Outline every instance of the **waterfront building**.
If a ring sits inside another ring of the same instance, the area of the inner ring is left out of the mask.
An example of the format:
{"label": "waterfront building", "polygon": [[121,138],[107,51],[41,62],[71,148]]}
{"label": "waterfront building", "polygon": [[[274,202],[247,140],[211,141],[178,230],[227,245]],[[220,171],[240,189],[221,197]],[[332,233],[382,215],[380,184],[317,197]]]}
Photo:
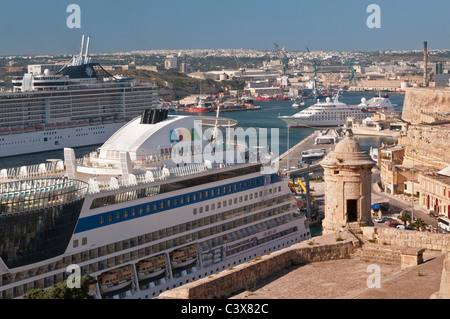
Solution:
{"label": "waterfront building", "polygon": [[440,215],[450,218],[450,166],[440,171],[435,174],[424,174],[426,173],[419,174],[420,192],[420,206],[430,211],[432,211]]}

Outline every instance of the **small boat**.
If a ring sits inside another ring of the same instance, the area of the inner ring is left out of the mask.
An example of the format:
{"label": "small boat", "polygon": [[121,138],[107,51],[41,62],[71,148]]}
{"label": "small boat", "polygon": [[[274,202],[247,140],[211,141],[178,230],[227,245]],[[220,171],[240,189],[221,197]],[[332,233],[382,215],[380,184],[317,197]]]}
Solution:
{"label": "small boat", "polygon": [[105,272],[98,277],[98,281],[101,291],[104,293],[112,292],[113,291],[124,288],[131,284],[133,277],[133,273],[130,267],[126,266],[124,267]]}
{"label": "small boat", "polygon": [[185,247],[177,249],[173,251],[169,254],[171,263],[173,269],[185,266],[190,264],[197,260],[198,256],[196,247],[194,246],[188,246],[190,247]]}
{"label": "small boat", "polygon": [[162,254],[158,256],[152,257],[144,260],[140,262],[136,265],[137,274],[139,280],[149,279],[157,276],[165,272],[168,268],[168,263],[166,259]]}
{"label": "small boat", "polygon": [[207,113],[211,111],[211,109],[210,108],[205,106],[204,102],[200,99],[197,105],[195,106],[191,106],[190,108],[186,108],[185,107],[184,112],[191,113]]}

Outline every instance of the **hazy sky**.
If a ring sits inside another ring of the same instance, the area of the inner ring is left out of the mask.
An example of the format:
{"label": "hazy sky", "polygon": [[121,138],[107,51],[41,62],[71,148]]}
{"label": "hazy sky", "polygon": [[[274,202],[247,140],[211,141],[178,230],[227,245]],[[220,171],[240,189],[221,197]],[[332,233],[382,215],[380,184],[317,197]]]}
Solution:
{"label": "hazy sky", "polygon": [[[274,50],[274,41],[288,50],[324,50],[357,51],[422,49],[423,41],[428,41],[429,49],[450,49],[450,0],[253,0],[97,0],[0,0],[0,55],[78,53],[82,34],[91,34],[91,52],[95,53],[140,50],[165,49],[177,49],[244,48],[264,50]],[[65,22],[70,14],[65,11],[70,3],[81,7],[81,29],[69,29]],[[371,29],[367,27],[366,21],[370,14],[365,11],[369,4],[377,4],[381,9],[381,29]]]}

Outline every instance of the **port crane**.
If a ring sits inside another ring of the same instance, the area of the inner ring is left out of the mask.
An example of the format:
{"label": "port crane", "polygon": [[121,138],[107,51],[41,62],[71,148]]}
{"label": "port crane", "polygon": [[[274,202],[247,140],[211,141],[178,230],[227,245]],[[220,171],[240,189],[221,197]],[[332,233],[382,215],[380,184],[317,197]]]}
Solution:
{"label": "port crane", "polygon": [[341,52],[339,52],[347,66],[351,73],[351,76],[349,80],[349,85],[352,85],[352,80],[355,86],[357,85],[355,75],[356,70],[353,67],[353,63],[348,61]]}
{"label": "port crane", "polygon": [[284,77],[287,73],[288,65],[288,60],[284,46],[282,50],[280,50],[278,44],[274,42],[275,47],[276,49],[276,53],[281,63],[282,69],[282,74]]}

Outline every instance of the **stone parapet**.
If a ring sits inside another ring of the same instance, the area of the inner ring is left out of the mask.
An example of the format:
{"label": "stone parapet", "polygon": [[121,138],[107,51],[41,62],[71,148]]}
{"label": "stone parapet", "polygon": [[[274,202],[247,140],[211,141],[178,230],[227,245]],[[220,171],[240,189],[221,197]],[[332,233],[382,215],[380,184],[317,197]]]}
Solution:
{"label": "stone parapet", "polygon": [[[289,266],[336,259],[348,258],[353,252],[358,245],[358,243],[350,234],[347,239],[339,242],[324,244],[310,244],[321,240],[321,237],[315,237],[311,241],[299,243],[287,248],[262,256],[243,264],[229,268],[221,272],[215,274],[162,293],[158,298],[161,299],[208,299],[228,297],[237,292],[251,289],[261,280]],[[335,236],[330,237],[335,241]]]}

